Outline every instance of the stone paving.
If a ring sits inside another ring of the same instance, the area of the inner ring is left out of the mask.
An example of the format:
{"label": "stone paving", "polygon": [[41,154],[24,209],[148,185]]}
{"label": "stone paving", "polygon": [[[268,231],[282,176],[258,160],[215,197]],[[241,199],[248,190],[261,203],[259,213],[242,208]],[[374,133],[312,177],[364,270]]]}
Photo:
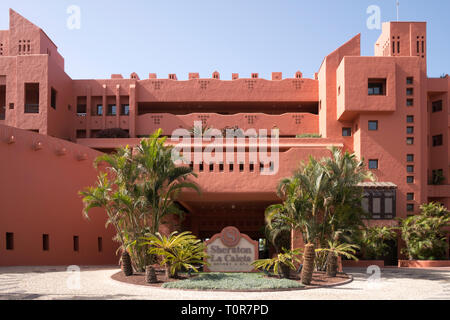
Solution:
{"label": "stone paving", "polygon": [[387,268],[380,270],[379,277],[376,271],[368,273],[366,269],[346,269],[345,271],[354,277],[354,281],[346,285],[329,288],[280,292],[241,293],[225,292],[205,292],[174,290],[150,287],[138,286],[118,282],[111,279],[111,275],[119,271],[118,267],[81,267],[81,273],[68,272],[65,267],[0,267],[0,299],[52,300],[69,299],[89,300],[94,299],[146,299],[157,300],[162,299],[213,300],[237,300],[272,300],[276,299],[287,300],[321,300],[325,299],[336,300],[348,299],[361,300],[386,300],[399,299],[403,300],[420,299],[429,299],[450,300],[450,268],[421,269]]}

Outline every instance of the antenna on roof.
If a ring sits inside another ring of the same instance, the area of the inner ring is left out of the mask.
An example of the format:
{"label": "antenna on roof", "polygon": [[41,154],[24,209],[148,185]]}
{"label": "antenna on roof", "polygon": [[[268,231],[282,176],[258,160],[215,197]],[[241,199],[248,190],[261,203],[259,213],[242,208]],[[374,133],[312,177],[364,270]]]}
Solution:
{"label": "antenna on roof", "polygon": [[399,20],[399,7],[400,5],[399,0],[396,0],[397,15],[397,23]]}

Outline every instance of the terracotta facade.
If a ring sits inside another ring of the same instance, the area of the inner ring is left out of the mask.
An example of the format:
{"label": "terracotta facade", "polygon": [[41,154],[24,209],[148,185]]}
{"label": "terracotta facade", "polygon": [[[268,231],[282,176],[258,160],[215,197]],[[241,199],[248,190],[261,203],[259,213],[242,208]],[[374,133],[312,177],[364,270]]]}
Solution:
{"label": "terracotta facade", "polygon": [[[283,177],[289,176],[302,160],[329,155],[327,147],[337,146],[355,153],[372,167],[380,184],[367,185],[367,206],[375,217],[368,224],[393,225],[396,217],[405,217],[418,212],[420,203],[437,200],[450,207],[449,160],[449,78],[427,78],[426,22],[384,22],[382,33],[375,46],[375,56],[367,57],[360,56],[360,35],[356,36],[325,57],[314,79],[304,78],[301,72],[294,72],[292,77],[286,78],[279,72],[273,72],[271,80],[259,78],[256,72],[246,79],[234,73],[231,80],[221,80],[218,71],[204,79],[197,73],[190,73],[187,81],[180,81],[174,73],[163,79],[152,73],[144,79],[133,73],[127,78],[114,73],[110,79],[73,80],[64,71],[64,61],[56,46],[42,30],[10,9],[10,28],[0,32],[0,177],[0,265],[37,264],[95,264],[116,263],[115,246],[111,241],[112,230],[104,228],[104,214],[100,211],[90,223],[81,217],[82,202],[76,192],[96,180],[92,162],[95,156],[121,146],[138,144],[140,138],[147,136],[160,127],[167,136],[179,128],[191,129],[196,121],[201,121],[203,125],[221,130],[227,127],[237,127],[244,130],[279,129],[279,168],[275,174],[261,175],[259,158],[251,164],[247,151],[242,165],[237,158],[222,164],[194,163],[194,170],[200,175],[197,180],[203,191],[201,196],[190,193],[183,194],[179,202],[189,213],[182,227],[206,239],[229,225],[238,227],[241,232],[257,240],[264,222],[264,208],[280,200],[275,195],[276,184]],[[122,128],[130,138],[96,138],[101,131],[110,128]],[[248,138],[242,141],[245,150],[249,150],[251,142]],[[312,133],[321,138],[301,138]],[[270,163],[263,163],[263,170],[270,170]],[[50,250],[42,250],[47,240]],[[78,252],[73,246],[79,241]]]}

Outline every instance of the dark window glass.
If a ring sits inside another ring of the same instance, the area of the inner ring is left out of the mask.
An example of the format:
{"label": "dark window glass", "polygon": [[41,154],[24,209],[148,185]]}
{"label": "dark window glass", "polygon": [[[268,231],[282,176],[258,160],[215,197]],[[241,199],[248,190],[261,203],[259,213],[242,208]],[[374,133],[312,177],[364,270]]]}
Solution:
{"label": "dark window glass", "polygon": [[412,96],[414,92],[413,88],[407,88],[406,91],[406,95],[411,96]]}
{"label": "dark window glass", "polygon": [[414,132],[414,127],[409,126],[408,128],[407,126],[407,134],[413,134]]}
{"label": "dark window glass", "polygon": [[239,171],[242,172],[244,171],[244,165],[245,164],[241,163],[239,165]]}
{"label": "dark window glass", "polygon": [[214,171],[214,165],[215,164],[211,163],[209,165],[209,171],[212,172]]}
{"label": "dark window glass", "polygon": [[369,79],[368,86],[368,95],[384,95],[386,94],[385,90],[386,84],[386,79]]}
{"label": "dark window glass", "polygon": [[409,201],[413,201],[414,199],[414,193],[407,193],[407,200]]}
{"label": "dark window glass", "polygon": [[102,252],[103,250],[103,244],[102,237],[98,237],[98,244],[97,242],[98,246],[98,252]]}
{"label": "dark window glass", "polygon": [[433,147],[438,146],[442,146],[443,144],[443,135],[437,135],[432,137],[432,143]]}
{"label": "dark window glass", "polygon": [[74,236],[73,239],[73,250],[76,252],[80,251],[79,250],[79,236]]}
{"label": "dark window glass", "polygon": [[47,234],[43,234],[42,239],[43,250],[45,251],[49,251],[49,235]]}
{"label": "dark window glass", "polygon": [[369,169],[378,169],[378,160],[369,160]]}
{"label": "dark window glass", "polygon": [[412,154],[408,154],[407,157],[407,162],[414,162],[414,155]]}
{"label": "dark window glass", "polygon": [[414,211],[414,204],[407,204],[407,211],[410,212]]}
{"label": "dark window glass", "polygon": [[122,104],[121,107],[121,115],[123,115],[128,116],[129,114],[129,105],[127,104]]}
{"label": "dark window glass", "polygon": [[224,171],[224,164],[223,163],[219,163],[219,171],[222,172]]}
{"label": "dark window glass", "polygon": [[57,97],[57,91],[55,89],[51,88],[51,107],[55,109],[56,109]]}
{"label": "dark window glass", "polygon": [[370,219],[391,219],[395,218],[396,212],[396,193],[395,189],[374,189],[368,188],[364,190],[364,195],[362,201],[362,206],[363,210],[369,214]]}
{"label": "dark window glass", "polygon": [[112,104],[108,105],[108,115],[112,116],[110,115],[115,116],[116,114],[116,106],[115,104]]}
{"label": "dark window glass", "polygon": [[351,128],[342,128],[342,136],[346,137],[350,137],[352,135],[352,131]]}
{"label": "dark window glass", "polygon": [[408,115],[406,119],[407,123],[414,123],[414,116],[410,115]]}
{"label": "dark window glass", "polygon": [[6,235],[6,250],[14,250],[14,234],[12,233],[7,232]]}
{"label": "dark window glass", "polygon": [[413,106],[414,104],[414,100],[412,99],[407,99],[406,105],[409,106]]}
{"label": "dark window glass", "polygon": [[436,101],[432,102],[432,112],[438,112],[442,111],[443,107],[442,100],[438,100],[440,101]]}
{"label": "dark window glass", "polygon": [[254,164],[252,163],[250,163],[249,168],[250,172],[254,172]]}
{"label": "dark window glass", "polygon": [[374,120],[370,121],[368,123],[368,129],[371,131],[377,131],[378,129],[378,121]]}
{"label": "dark window glass", "polygon": [[413,84],[413,80],[414,82],[413,77],[407,77],[406,83],[409,85]]}
{"label": "dark window glass", "polygon": [[414,177],[412,176],[407,176],[407,180],[406,178],[408,184],[410,184],[414,183]]}
{"label": "dark window glass", "polygon": [[229,165],[229,171],[232,172],[234,171],[234,165],[235,164],[231,163]]}
{"label": "dark window glass", "polygon": [[414,171],[414,166],[412,165],[408,165],[407,168],[407,172],[409,173],[413,173]]}
{"label": "dark window glass", "polygon": [[204,165],[202,161],[199,165],[199,171],[202,172],[203,172],[204,168]]}

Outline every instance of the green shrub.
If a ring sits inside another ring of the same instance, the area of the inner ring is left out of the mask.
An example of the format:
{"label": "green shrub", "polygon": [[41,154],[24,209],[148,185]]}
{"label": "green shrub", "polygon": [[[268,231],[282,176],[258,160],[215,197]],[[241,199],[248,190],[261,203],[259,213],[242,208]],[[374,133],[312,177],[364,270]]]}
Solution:
{"label": "green shrub", "polygon": [[406,248],[402,252],[408,255],[410,260],[435,260],[444,259],[448,250],[448,245],[446,241],[446,234],[442,229],[450,225],[450,213],[443,205],[432,202],[431,203],[420,206],[421,211],[420,215],[411,216],[405,219],[401,220],[401,225],[402,237],[406,244]]}
{"label": "green shrub", "polygon": [[387,245],[387,241],[396,240],[397,235],[393,228],[385,227],[369,227],[363,230],[361,240],[361,246],[363,250],[364,254],[364,258],[370,260],[376,260],[381,259],[389,253],[389,246]]}

